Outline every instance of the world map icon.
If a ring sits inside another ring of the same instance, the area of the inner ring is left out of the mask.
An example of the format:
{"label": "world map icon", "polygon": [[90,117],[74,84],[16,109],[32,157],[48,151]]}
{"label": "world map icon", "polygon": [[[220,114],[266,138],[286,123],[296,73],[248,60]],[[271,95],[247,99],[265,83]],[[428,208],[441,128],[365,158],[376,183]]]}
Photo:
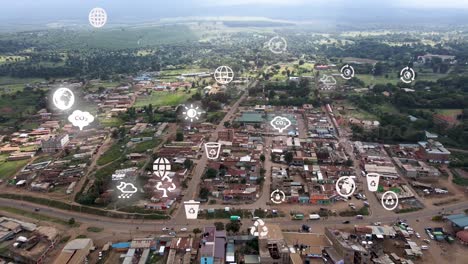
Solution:
{"label": "world map icon", "polygon": [[73,92],[70,89],[66,88],[59,88],[54,92],[53,97],[53,102],[55,106],[56,107],[61,110],[65,110],[69,109],[73,106],[75,99]]}
{"label": "world map icon", "polygon": [[234,73],[232,69],[230,67],[226,66],[220,66],[215,70],[214,75],[215,80],[220,84],[226,84],[230,83],[233,79],[234,77]]}
{"label": "world map icon", "polygon": [[105,10],[101,8],[97,7],[92,9],[89,14],[89,22],[92,26],[96,28],[100,28],[104,26],[106,24],[107,20],[107,14]]}
{"label": "world map icon", "polygon": [[158,158],[154,161],[153,166],[153,171],[155,175],[161,178],[164,178],[171,169],[171,165],[169,161],[165,158]]}

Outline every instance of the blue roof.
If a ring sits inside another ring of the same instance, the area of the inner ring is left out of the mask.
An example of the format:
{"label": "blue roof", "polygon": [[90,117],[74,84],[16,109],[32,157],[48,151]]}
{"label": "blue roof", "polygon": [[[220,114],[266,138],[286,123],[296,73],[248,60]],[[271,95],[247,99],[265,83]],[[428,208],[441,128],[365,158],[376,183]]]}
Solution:
{"label": "blue roof", "polygon": [[450,215],[445,217],[455,225],[461,228],[464,228],[468,226],[468,215],[462,214],[453,214],[455,215]]}
{"label": "blue roof", "polygon": [[130,248],[130,242],[119,242],[121,243],[112,244],[112,248]]}

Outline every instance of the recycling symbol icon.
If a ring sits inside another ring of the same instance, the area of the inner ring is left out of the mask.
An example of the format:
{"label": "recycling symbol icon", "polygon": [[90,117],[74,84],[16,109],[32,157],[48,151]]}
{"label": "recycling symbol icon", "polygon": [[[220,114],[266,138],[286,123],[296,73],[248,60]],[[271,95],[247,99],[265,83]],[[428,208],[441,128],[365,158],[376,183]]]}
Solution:
{"label": "recycling symbol icon", "polygon": [[196,213],[194,208],[190,208],[189,211],[190,214],[195,214]]}
{"label": "recycling symbol icon", "polygon": [[370,185],[372,186],[376,186],[376,182],[374,181],[372,181]]}

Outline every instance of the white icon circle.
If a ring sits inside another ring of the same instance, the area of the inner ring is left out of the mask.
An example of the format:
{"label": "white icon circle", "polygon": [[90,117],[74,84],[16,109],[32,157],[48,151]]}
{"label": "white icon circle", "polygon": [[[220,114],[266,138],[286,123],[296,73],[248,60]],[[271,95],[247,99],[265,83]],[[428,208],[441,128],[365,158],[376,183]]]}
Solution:
{"label": "white icon circle", "polygon": [[403,68],[400,73],[400,80],[403,82],[408,84],[415,80],[415,73],[413,69],[407,66],[408,67]]}
{"label": "white icon circle", "polygon": [[282,37],[276,36],[271,39],[270,39],[268,43],[268,47],[270,51],[276,54],[280,54],[286,51],[287,47],[287,41]]}
{"label": "white icon circle", "polygon": [[399,202],[398,197],[398,196],[395,192],[391,191],[387,191],[382,195],[381,202],[382,206],[387,210],[390,211],[394,210],[397,207]]}
{"label": "white icon circle", "polygon": [[92,26],[96,28],[100,28],[104,26],[106,24],[107,20],[107,15],[106,11],[102,8],[96,7],[91,10],[88,17],[89,18],[89,22],[91,25]]}
{"label": "white icon circle", "polygon": [[340,69],[341,75],[342,78],[348,80],[354,77],[355,72],[353,67],[347,64]]}
{"label": "white icon circle", "polygon": [[286,196],[284,192],[280,190],[277,189],[271,193],[270,198],[271,196],[271,201],[276,204],[280,204],[285,201]]}
{"label": "white icon circle", "polygon": [[340,177],[336,183],[335,188],[336,186],[336,190],[340,196],[347,198],[353,194],[356,188],[356,184],[353,178],[346,176],[342,176],[344,177]]}
{"label": "white icon circle", "polygon": [[215,80],[220,84],[228,84],[232,81],[234,77],[234,73],[232,69],[230,67],[226,66],[220,66],[215,70],[214,75]]}
{"label": "white icon circle", "polygon": [[257,237],[263,237],[267,235],[268,233],[268,229],[265,225],[264,221],[261,219],[257,219],[254,223],[254,227],[253,225],[250,229],[250,234]]}
{"label": "white icon circle", "polygon": [[190,107],[184,106],[185,110],[183,113],[185,116],[185,120],[190,120],[190,122],[193,122],[193,120],[198,120],[201,114],[201,111],[200,111],[198,106],[194,107],[193,105],[188,106]]}
{"label": "white icon circle", "polygon": [[53,102],[55,106],[56,107],[61,110],[65,110],[70,109],[73,105],[75,100],[73,92],[70,89],[66,88],[59,88],[54,92],[53,97]]}

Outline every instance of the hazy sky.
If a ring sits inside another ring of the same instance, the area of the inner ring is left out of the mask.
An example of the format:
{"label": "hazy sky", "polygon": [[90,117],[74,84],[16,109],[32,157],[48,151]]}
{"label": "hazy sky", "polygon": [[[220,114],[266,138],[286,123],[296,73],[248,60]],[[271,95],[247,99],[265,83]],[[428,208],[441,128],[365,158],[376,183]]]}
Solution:
{"label": "hazy sky", "polygon": [[[30,24],[38,21],[47,22],[70,20],[86,23],[88,11],[96,6],[103,7],[108,13],[110,22],[123,22],[127,20],[137,20],[146,21],[169,17],[192,16],[260,16],[275,18],[304,20],[306,19],[325,18],[329,13],[331,17],[344,14],[380,17],[380,16],[389,16],[388,10],[412,8],[435,8],[439,9],[436,14],[445,13],[440,8],[451,8],[468,17],[468,0],[0,0],[1,22]],[[350,9],[361,9],[374,10],[367,13],[360,13]]]}

